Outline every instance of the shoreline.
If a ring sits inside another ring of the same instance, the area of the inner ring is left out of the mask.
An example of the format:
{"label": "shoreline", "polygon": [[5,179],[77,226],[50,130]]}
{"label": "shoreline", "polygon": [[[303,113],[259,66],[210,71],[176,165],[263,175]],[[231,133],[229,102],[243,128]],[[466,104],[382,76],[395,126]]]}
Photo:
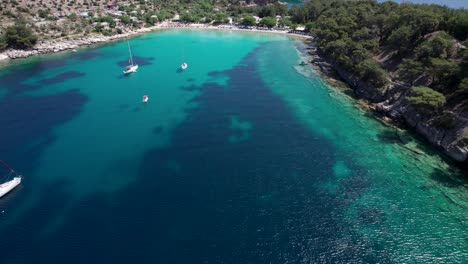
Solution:
{"label": "shoreline", "polygon": [[276,34],[282,34],[306,40],[307,39],[312,39],[313,37],[309,35],[291,32],[290,30],[256,28],[247,28],[235,25],[221,25],[197,24],[192,23],[190,24],[175,22],[162,22],[152,27],[142,28],[132,31],[110,36],[95,35],[73,39],[59,40],[39,40],[37,44],[30,50],[26,50],[8,49],[0,53],[0,62],[19,59],[37,55],[57,53],[64,51],[76,49],[85,46],[89,46],[100,43],[104,43],[122,39],[129,37],[162,30],[194,29],[205,30],[237,31]]}
{"label": "shoreline", "polygon": [[[32,50],[19,50],[9,49],[0,53],[0,63],[2,64],[19,59],[40,55],[53,54],[73,50],[82,47],[88,47],[98,44],[104,44],[130,37],[158,31],[169,30],[179,30],[183,29],[194,30],[216,30],[228,32],[236,31],[243,32],[275,34],[289,36],[299,39],[307,46],[303,52],[305,56],[303,59],[323,81],[340,92],[346,94],[345,90],[349,89],[354,92],[355,89],[342,78],[336,71],[334,65],[321,55],[313,43],[313,36],[279,29],[250,28],[234,25],[218,25],[187,23],[171,22],[163,22],[151,27],[138,29],[133,31],[111,36],[95,35],[69,40],[41,40]],[[410,128],[401,120],[397,120],[377,110],[377,104],[372,102],[367,99],[362,100],[352,96],[347,95],[348,99],[354,101],[363,108],[373,113],[374,118],[385,124],[387,126],[413,132],[429,143],[456,163],[458,163],[443,147],[435,145],[430,140],[420,133]]]}
{"label": "shoreline", "polygon": [[[324,82],[343,94],[362,108],[371,113],[374,118],[386,126],[403,130],[411,134],[416,138],[430,145],[435,151],[443,156],[450,163],[463,171],[468,170],[468,158],[466,158],[467,149],[454,144],[442,145],[437,139],[437,135],[444,134],[444,138],[448,138],[447,134],[450,132],[439,129],[427,122],[427,120],[420,116],[412,109],[407,109],[402,107],[394,109],[393,112],[388,109],[383,108],[382,105],[392,99],[384,97],[385,101],[375,101],[365,93],[358,94],[356,90],[361,89],[365,91],[369,88],[358,85],[354,86],[340,72],[340,68],[321,54],[316,47],[312,44],[306,52],[308,59],[307,61]],[[416,116],[418,123],[415,125],[410,122],[412,117]],[[346,90],[352,90],[353,95],[348,95]],[[391,105],[398,105],[398,101],[394,101]],[[424,126],[418,127],[419,123],[424,123]],[[394,115],[395,111],[399,115]]]}

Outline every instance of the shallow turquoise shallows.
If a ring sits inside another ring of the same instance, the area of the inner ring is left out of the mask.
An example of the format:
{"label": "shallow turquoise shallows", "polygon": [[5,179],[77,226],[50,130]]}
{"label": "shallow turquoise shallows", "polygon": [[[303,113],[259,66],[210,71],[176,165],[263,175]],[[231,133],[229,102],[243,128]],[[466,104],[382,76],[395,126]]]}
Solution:
{"label": "shallow turquoise shallows", "polygon": [[[212,263],[461,263],[468,258],[467,226],[468,214],[468,192],[466,176],[450,165],[438,154],[406,132],[385,126],[359,107],[346,95],[347,91],[327,86],[309,66],[299,66],[306,50],[303,43],[283,35],[231,32],[175,30],[152,33],[129,40],[139,71],[125,77],[122,72],[128,61],[127,43],[122,41],[68,53],[36,57],[11,63],[0,69],[0,158],[24,175],[23,183],[0,201],[0,263]],[[189,68],[182,71],[180,66],[185,60]],[[142,95],[149,95],[149,102],[142,103]],[[2,168],[0,177],[9,171]]]}
{"label": "shallow turquoise shallows", "polygon": [[[408,0],[410,1],[402,0],[392,0],[393,2],[400,3],[408,3],[408,2],[416,4],[435,4],[445,6],[447,6],[451,8],[468,8],[468,2],[464,0]],[[378,2],[391,1],[389,0],[378,0]]]}

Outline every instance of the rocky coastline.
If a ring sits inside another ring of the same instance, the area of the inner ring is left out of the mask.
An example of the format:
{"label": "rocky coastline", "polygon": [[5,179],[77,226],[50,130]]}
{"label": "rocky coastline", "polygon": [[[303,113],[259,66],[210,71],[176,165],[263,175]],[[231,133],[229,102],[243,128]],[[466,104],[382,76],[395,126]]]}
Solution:
{"label": "rocky coastline", "polygon": [[[357,97],[367,100],[371,109],[389,119],[393,121],[406,126],[416,132],[455,161],[468,167],[468,148],[460,142],[460,135],[468,132],[468,117],[456,113],[452,113],[456,120],[455,126],[449,129],[440,128],[433,125],[434,121],[432,117],[422,115],[416,111],[404,100],[404,96],[410,89],[409,85],[399,82],[394,82],[381,92],[370,84],[363,81],[357,76],[348,72],[329,60],[314,46],[312,41],[308,43],[312,46],[308,50],[311,57],[311,63],[322,73],[327,77],[340,79],[352,88]],[[288,34],[304,38],[312,39],[311,36],[299,34],[285,30],[249,29],[233,25],[221,25],[217,26],[198,24],[188,24],[165,22],[152,27],[144,28],[117,35],[109,36],[97,35],[68,40],[43,40],[38,42],[33,49],[25,50],[8,49],[0,53],[0,60],[17,59],[42,54],[55,53],[74,49],[85,46],[112,41],[156,30],[181,28],[204,29],[233,30]]]}
{"label": "rocky coastline", "polygon": [[89,46],[94,44],[103,43],[124,38],[131,36],[158,30],[171,29],[179,29],[183,28],[194,29],[230,30],[256,32],[266,33],[285,34],[302,38],[311,38],[311,36],[306,34],[301,34],[283,29],[246,28],[238,25],[217,25],[197,24],[193,24],[173,22],[163,22],[152,27],[143,28],[116,35],[109,36],[97,35],[87,36],[74,39],[44,40],[39,40],[37,44],[32,49],[26,50],[8,49],[0,53],[0,61],[10,59],[15,59],[24,58],[36,55],[54,53],[75,49],[82,46]]}
{"label": "rocky coastline", "polygon": [[326,58],[318,49],[313,46],[308,50],[311,57],[311,63],[322,73],[327,77],[338,78],[352,88],[356,97],[367,100],[369,104],[369,108],[378,114],[383,116],[387,120],[410,129],[423,137],[428,142],[440,150],[450,158],[464,167],[468,167],[468,149],[461,141],[461,135],[468,132],[468,117],[453,111],[450,112],[454,121],[452,127],[448,128],[439,127],[433,124],[437,123],[434,116],[424,115],[418,112],[408,103],[404,100],[405,96],[409,91],[411,86],[403,82],[393,81],[384,91],[380,91],[370,84],[363,81],[357,76],[345,70]]}
{"label": "rocky coastline", "polygon": [[126,33],[111,36],[95,35],[73,39],[47,40],[39,40],[38,42],[32,49],[26,50],[8,49],[0,53],[0,60],[25,58],[31,56],[42,54],[55,53],[68,50],[72,50],[82,46],[88,46],[99,43],[108,42],[114,40],[125,38],[134,35],[139,34],[153,30],[158,28],[154,27],[155,28],[146,28],[128,32]]}

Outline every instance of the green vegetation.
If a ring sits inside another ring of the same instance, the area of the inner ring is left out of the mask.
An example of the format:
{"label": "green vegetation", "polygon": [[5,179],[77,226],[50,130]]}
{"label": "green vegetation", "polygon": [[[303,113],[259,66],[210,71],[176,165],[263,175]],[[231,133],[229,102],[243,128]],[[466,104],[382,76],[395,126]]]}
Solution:
{"label": "green vegetation", "polygon": [[444,95],[430,88],[422,86],[415,86],[417,87],[412,87],[410,95],[406,97],[406,100],[412,105],[425,112],[433,111],[438,109],[446,103],[446,99],[445,99]]}
{"label": "green vegetation", "polygon": [[[0,6],[0,25],[10,25],[16,20],[21,18],[29,24],[31,29],[41,38],[48,39],[67,37],[74,38],[94,32],[102,34],[109,34],[122,33],[137,28],[154,26],[156,23],[171,19],[178,15],[181,22],[198,23],[210,23],[219,24],[233,22],[241,22],[242,18],[256,15],[264,19],[260,25],[270,28],[276,26],[276,15],[281,15],[283,18],[280,25],[285,26],[292,26],[291,20],[284,18],[288,13],[287,6],[275,0],[249,0],[245,1],[235,0],[173,0],[169,1],[155,0],[147,1],[143,0],[135,1],[122,0],[114,3],[107,1],[77,1],[73,0],[61,1],[48,1],[4,0]],[[0,48],[8,46],[3,36],[0,40]],[[246,25],[256,26],[255,21],[247,19]]]}
{"label": "green vegetation", "polygon": [[458,87],[458,90],[461,91],[468,92],[468,78],[464,78],[460,83]]}
{"label": "green vegetation", "polygon": [[67,17],[71,20],[69,21],[76,22],[78,17],[77,17],[76,13],[72,13]]}
{"label": "green vegetation", "polygon": [[42,18],[47,18],[49,14],[49,10],[43,9],[39,9],[38,12],[39,17]]}
{"label": "green vegetation", "polygon": [[[319,0],[311,0],[299,7],[293,7],[289,12],[292,22],[306,25],[306,30],[316,37],[316,42],[319,50],[343,69],[358,76],[374,86],[380,92],[392,81],[405,81],[409,86],[416,85],[406,99],[420,111],[426,113],[428,109],[436,110],[444,106],[448,108],[468,104],[468,80],[468,50],[461,45],[468,44],[468,10],[455,10],[436,5],[398,4],[391,2],[378,3],[373,0],[358,0],[354,1],[336,0],[325,1]],[[441,119],[447,121],[443,116]]]}
{"label": "green vegetation", "polygon": [[0,50],[2,50],[8,47],[8,45],[4,35],[2,35],[4,34],[0,35]]}
{"label": "green vegetation", "polygon": [[0,38],[0,48],[8,48],[27,49],[33,47],[37,41],[37,37],[32,31],[30,27],[23,21],[17,19],[15,25],[7,27],[4,32]]}
{"label": "green vegetation", "polygon": [[375,61],[371,59],[366,59],[368,60],[363,61],[356,66],[355,68],[358,74],[361,78],[361,79],[370,83],[376,87],[381,87],[388,83],[388,75],[386,71]]}
{"label": "green vegetation", "polygon": [[399,73],[398,73],[400,78],[405,81],[412,84],[416,79],[423,75],[426,69],[425,68],[423,63],[410,59],[404,59],[398,67]]}
{"label": "green vegetation", "polygon": [[242,19],[241,23],[242,25],[247,26],[252,26],[256,25],[256,21],[254,17],[252,16],[246,16]]}
{"label": "green vegetation", "polygon": [[262,26],[266,27],[271,28],[275,27],[277,22],[275,18],[271,17],[265,17],[260,20],[259,25]]}

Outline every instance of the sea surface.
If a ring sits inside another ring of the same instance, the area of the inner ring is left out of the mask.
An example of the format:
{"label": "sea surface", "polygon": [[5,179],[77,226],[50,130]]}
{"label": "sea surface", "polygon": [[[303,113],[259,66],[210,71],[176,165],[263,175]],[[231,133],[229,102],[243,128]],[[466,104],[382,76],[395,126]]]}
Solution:
{"label": "sea surface", "polygon": [[[467,9],[468,7],[468,0],[390,0],[397,3],[409,3],[407,2],[418,4],[435,4],[444,6],[444,5],[451,8],[462,8]],[[391,1],[389,0],[378,0],[378,2]]]}
{"label": "sea surface", "polygon": [[[22,185],[0,200],[0,263],[358,263],[462,263],[468,259],[468,178],[429,147],[406,132],[386,126],[348,97],[349,90],[328,86],[310,66],[299,66],[306,48],[302,42],[283,35],[231,32],[178,30],[150,33],[129,40],[140,68],[137,73],[125,77],[122,72],[128,60],[127,42],[123,41],[71,52],[14,61],[0,69],[0,158],[24,175]],[[145,93],[150,97],[146,105],[140,101]],[[189,68],[183,72],[179,68],[184,60]]]}
{"label": "sea surface", "polygon": [[[376,0],[379,2],[392,1],[398,3],[405,3],[426,4],[433,4],[444,5],[451,8],[461,8],[468,9],[468,0]],[[286,0],[281,2],[287,2],[289,7],[296,5],[300,5],[304,4],[304,1],[298,0]]]}
{"label": "sea surface", "polygon": [[293,6],[299,6],[304,4],[304,2],[300,0],[285,0],[287,1],[282,1],[280,2],[286,3],[287,3],[287,4],[289,8]]}

